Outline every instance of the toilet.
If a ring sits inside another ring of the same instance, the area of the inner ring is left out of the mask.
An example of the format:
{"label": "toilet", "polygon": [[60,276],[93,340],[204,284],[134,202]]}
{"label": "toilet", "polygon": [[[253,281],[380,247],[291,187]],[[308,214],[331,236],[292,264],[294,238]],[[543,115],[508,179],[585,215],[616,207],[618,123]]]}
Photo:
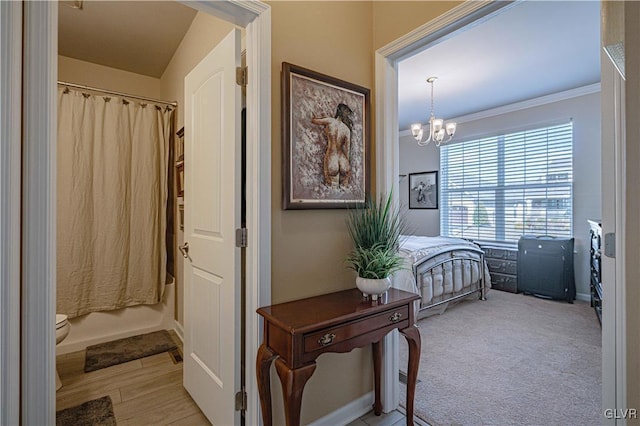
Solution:
{"label": "toilet", "polygon": [[[63,341],[67,336],[70,330],[70,326],[67,320],[67,315],[61,314],[56,314],[56,345]],[[56,391],[62,387],[62,383],[60,379],[56,367]]]}

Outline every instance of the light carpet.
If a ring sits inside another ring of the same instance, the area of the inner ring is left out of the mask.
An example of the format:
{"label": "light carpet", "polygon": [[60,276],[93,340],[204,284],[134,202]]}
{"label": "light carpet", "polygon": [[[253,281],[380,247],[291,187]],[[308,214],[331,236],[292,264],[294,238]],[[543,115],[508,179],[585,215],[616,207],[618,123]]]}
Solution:
{"label": "light carpet", "polygon": [[[422,343],[419,377],[420,383],[416,386],[415,411],[417,415],[434,426],[447,425],[601,425],[601,329],[595,313],[587,302],[577,301],[573,304],[494,290],[487,295],[487,301],[472,300],[462,302],[439,315],[429,317],[418,322]],[[400,338],[401,369],[406,372],[407,344]],[[401,385],[401,400],[404,405],[406,386]]]}

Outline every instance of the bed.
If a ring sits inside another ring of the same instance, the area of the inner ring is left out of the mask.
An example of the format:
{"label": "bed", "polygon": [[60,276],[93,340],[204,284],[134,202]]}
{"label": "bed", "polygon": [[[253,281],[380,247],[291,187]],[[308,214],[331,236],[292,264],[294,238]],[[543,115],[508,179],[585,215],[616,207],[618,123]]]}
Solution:
{"label": "bed", "polygon": [[477,244],[465,239],[445,237],[401,236],[400,253],[404,259],[405,265],[403,269],[394,274],[392,282],[394,287],[420,294],[421,298],[417,315],[417,319],[423,318],[432,314],[443,312],[450,303],[475,295],[483,301],[491,283],[489,273],[484,260],[484,253]]}

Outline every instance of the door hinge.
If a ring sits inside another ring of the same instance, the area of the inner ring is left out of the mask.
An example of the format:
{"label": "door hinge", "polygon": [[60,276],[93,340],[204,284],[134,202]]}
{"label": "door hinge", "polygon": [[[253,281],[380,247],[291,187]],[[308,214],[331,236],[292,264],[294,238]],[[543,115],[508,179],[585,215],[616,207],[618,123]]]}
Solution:
{"label": "door hinge", "polygon": [[236,82],[239,86],[244,87],[248,86],[247,85],[247,81],[248,77],[247,75],[248,71],[246,66],[244,67],[237,67],[236,70]]}
{"label": "door hinge", "polygon": [[248,233],[247,228],[240,228],[236,229],[236,247],[243,248],[247,247],[248,241]]}
{"label": "door hinge", "polygon": [[243,390],[238,392],[235,395],[235,410],[238,411],[246,411],[247,409],[247,395],[246,391]]}
{"label": "door hinge", "polygon": [[604,236],[604,255],[611,258],[615,258],[615,244],[616,246],[615,237],[615,233],[606,233]]}

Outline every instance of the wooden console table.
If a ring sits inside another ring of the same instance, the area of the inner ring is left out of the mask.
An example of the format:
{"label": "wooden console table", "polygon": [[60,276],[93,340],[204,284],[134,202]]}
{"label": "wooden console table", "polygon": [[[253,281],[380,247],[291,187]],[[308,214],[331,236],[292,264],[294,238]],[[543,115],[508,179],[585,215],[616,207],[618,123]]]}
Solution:
{"label": "wooden console table", "polygon": [[398,329],[407,339],[409,350],[406,410],[407,425],[413,425],[413,406],[421,343],[419,331],[415,326],[414,303],[420,296],[392,288],[376,302],[364,299],[360,291],[353,289],[261,308],[256,311],[264,318],[264,340],[257,354],[257,380],[265,426],[272,426],[270,379],[269,371],[272,360],[276,359],[276,369],[281,382],[284,397],[286,424],[290,426],[300,425],[301,402],[304,386],[315,370],[317,356],[327,352],[348,352],[355,348],[372,344],[373,357],[375,401],[373,408],[376,415],[381,415],[382,405],[380,398],[382,349],[380,340],[393,329]]}

